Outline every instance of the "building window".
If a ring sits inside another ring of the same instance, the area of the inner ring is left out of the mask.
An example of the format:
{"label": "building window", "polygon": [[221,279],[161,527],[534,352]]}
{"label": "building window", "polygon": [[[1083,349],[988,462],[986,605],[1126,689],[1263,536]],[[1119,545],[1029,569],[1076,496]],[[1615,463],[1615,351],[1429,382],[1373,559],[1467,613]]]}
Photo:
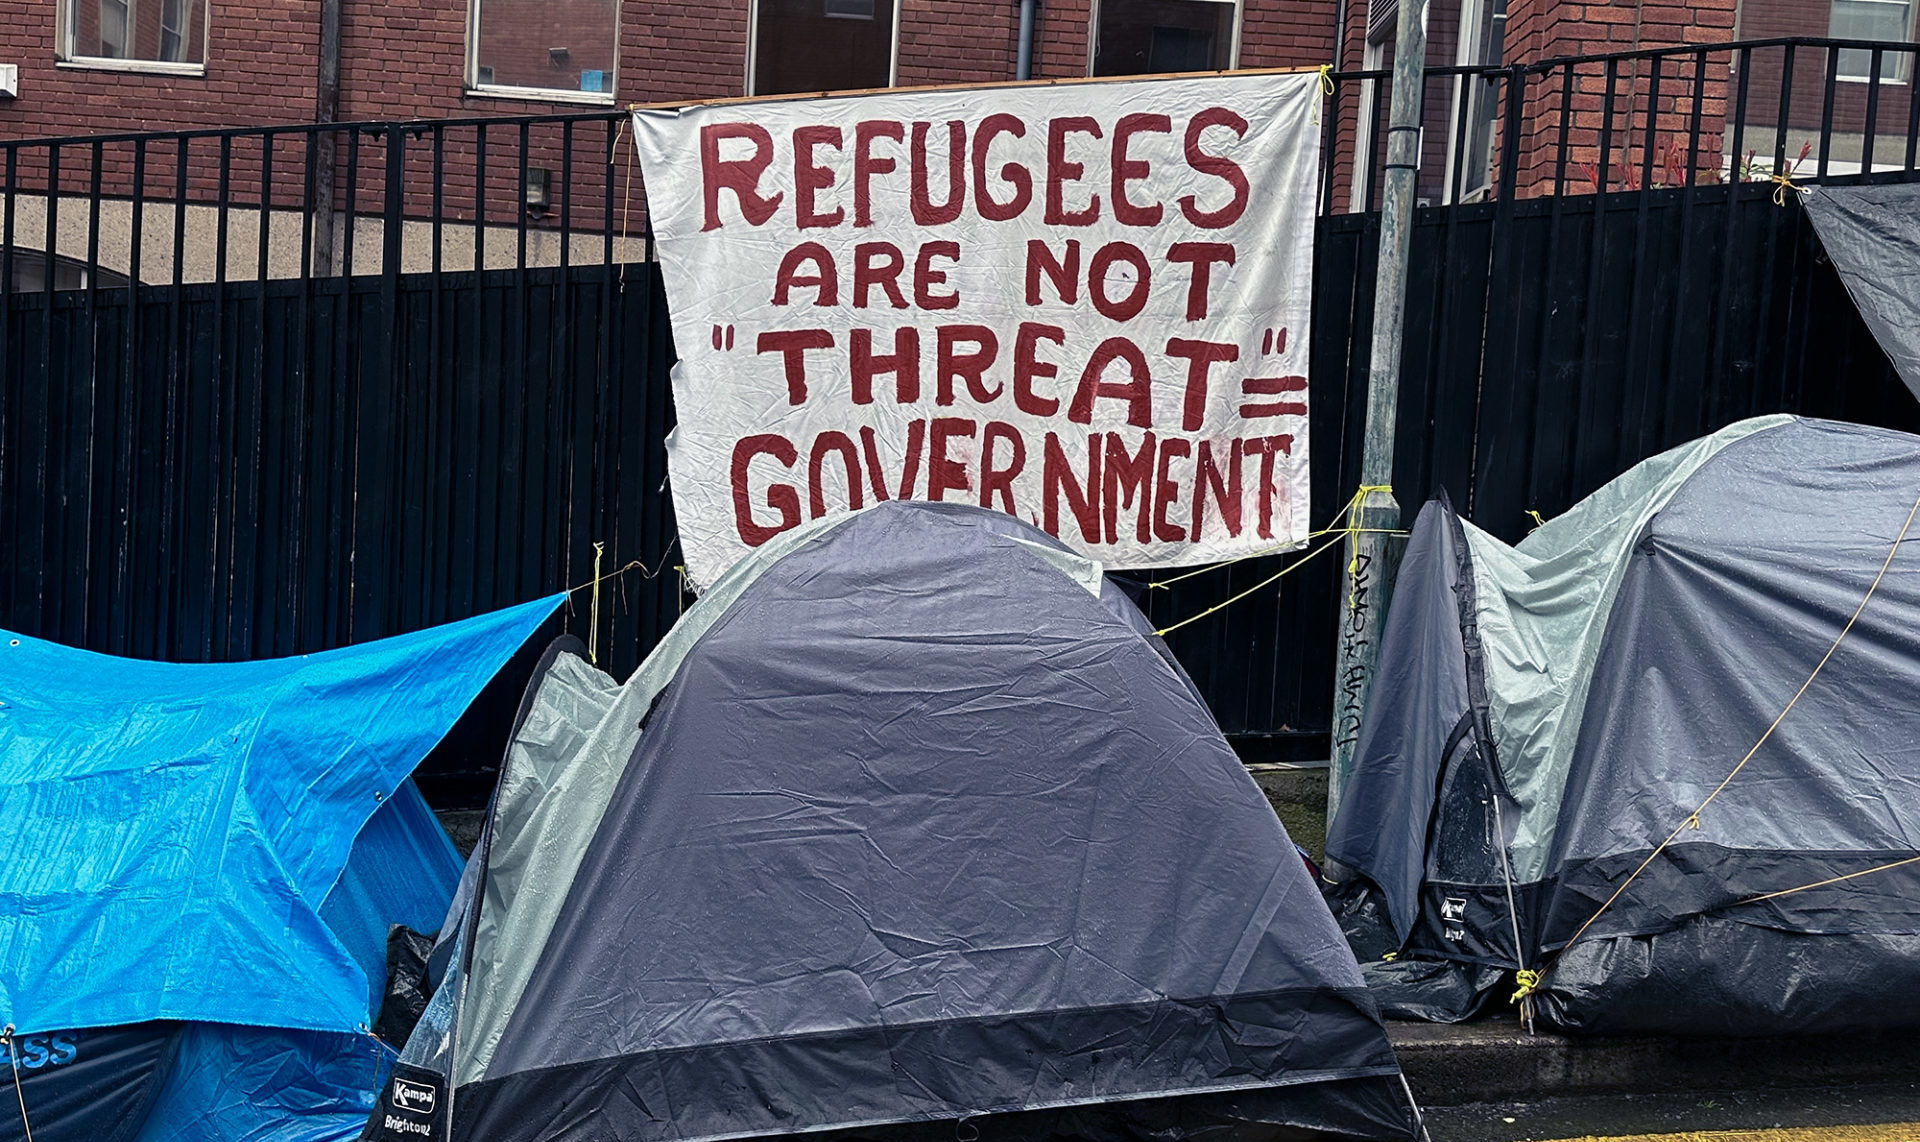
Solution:
{"label": "building window", "polygon": [[761,95],[879,88],[891,85],[895,42],[895,0],[757,0],[754,10],[753,48],[750,63],[750,93]]}
{"label": "building window", "polygon": [[[1833,0],[1828,34],[1835,38],[1883,41],[1908,41],[1913,33],[1914,0]],[[1837,77],[1845,81],[1868,82],[1872,77],[1872,49],[1843,49],[1838,52]],[[1885,82],[1904,83],[1910,79],[1913,56],[1906,51],[1886,51],[1882,53],[1879,78]]]}
{"label": "building window", "polygon": [[1237,0],[1099,0],[1090,73],[1096,76],[1150,75],[1184,72],[1227,70],[1235,65],[1239,5]]}
{"label": "building window", "polygon": [[614,101],[618,47],[618,0],[470,0],[468,67],[468,88],[476,93],[514,97],[602,103]]}
{"label": "building window", "polygon": [[59,60],[64,63],[87,66],[197,73],[205,71],[207,0],[62,0],[59,9]]}
{"label": "building window", "polygon": [[[1441,202],[1471,202],[1485,196],[1491,181],[1492,138],[1499,91],[1494,82],[1478,76],[1456,76],[1452,85],[1452,102],[1445,125],[1448,147]],[[1460,67],[1498,63],[1502,52],[1504,13],[1496,11],[1492,0],[1461,0],[1455,63]]]}

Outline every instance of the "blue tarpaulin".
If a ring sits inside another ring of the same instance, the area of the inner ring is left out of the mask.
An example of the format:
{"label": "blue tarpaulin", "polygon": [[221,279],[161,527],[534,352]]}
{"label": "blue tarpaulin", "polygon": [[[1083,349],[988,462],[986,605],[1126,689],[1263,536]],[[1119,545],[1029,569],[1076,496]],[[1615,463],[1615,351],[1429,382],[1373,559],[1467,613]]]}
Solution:
{"label": "blue tarpaulin", "polygon": [[395,796],[418,796],[405,786],[414,767],[564,596],[554,597],[412,634],[311,655],[249,663],[169,664],[108,657],[22,636],[0,634],[0,848],[0,1018],[24,1032],[172,1020],[349,1033],[368,1022],[380,947],[385,917],[355,917],[354,893],[373,889],[341,880],[364,826]]}

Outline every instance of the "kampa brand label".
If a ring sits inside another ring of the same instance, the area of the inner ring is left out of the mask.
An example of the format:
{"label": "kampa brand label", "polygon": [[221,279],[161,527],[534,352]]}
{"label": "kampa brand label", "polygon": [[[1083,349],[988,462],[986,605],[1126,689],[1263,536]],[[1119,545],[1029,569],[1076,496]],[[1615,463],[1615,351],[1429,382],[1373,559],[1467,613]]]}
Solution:
{"label": "kampa brand label", "polygon": [[[1441,910],[1441,916],[1443,920],[1456,923],[1463,922],[1468,902],[1463,898],[1444,898]],[[1447,938],[1455,938],[1451,936]]]}
{"label": "kampa brand label", "polygon": [[1466,935],[1463,928],[1448,927],[1443,930],[1443,938],[1449,941],[1458,942],[1465,941]]}
{"label": "kampa brand label", "polygon": [[437,1104],[436,1091],[431,1087],[415,1083],[396,1077],[392,1082],[389,1101],[396,1108],[416,1114],[432,1114]]}

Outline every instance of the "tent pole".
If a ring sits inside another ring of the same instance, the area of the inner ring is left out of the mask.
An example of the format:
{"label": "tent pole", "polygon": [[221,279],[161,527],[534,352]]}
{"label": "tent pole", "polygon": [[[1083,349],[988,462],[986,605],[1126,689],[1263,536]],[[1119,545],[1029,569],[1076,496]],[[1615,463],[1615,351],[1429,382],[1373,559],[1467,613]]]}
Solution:
{"label": "tent pole", "polygon": [[1328,796],[1328,821],[1333,821],[1344,793],[1377,660],[1380,634],[1391,592],[1393,554],[1387,532],[1398,529],[1401,514],[1391,488],[1410,235],[1420,148],[1426,42],[1426,0],[1399,0],[1374,302],[1361,487],[1350,514],[1346,543],[1347,569],[1337,654]]}

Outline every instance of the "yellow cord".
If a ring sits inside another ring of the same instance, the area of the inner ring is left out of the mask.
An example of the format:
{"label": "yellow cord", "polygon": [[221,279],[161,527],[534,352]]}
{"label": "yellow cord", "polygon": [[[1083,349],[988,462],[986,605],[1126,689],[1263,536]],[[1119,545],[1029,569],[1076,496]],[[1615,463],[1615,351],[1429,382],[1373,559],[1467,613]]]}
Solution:
{"label": "yellow cord", "polygon": [[1729,908],[1740,907],[1862,877],[1916,863],[1920,863],[1920,856],[1913,856],[1856,872],[1786,889],[1768,893],[1744,899],[1727,906]]}
{"label": "yellow cord", "polygon": [[1343,529],[1352,553],[1347,571],[1350,587],[1348,598],[1349,612],[1358,610],[1358,591],[1351,586],[1359,573],[1359,551],[1358,536],[1363,533],[1359,524],[1365,499],[1373,492],[1381,492],[1391,496],[1392,490],[1391,485],[1360,485],[1344,510],[1349,525]]}
{"label": "yellow cord", "polygon": [[1516,979],[1517,989],[1510,999],[1510,1003],[1518,1003],[1530,996],[1537,990],[1541,982],[1541,973],[1530,970],[1521,969],[1516,972]]}
{"label": "yellow cord", "polygon": [[601,568],[604,551],[604,541],[598,541],[593,544],[594,554],[594,589],[590,606],[590,624],[588,644],[590,664],[597,665],[597,646],[599,626],[601,593],[599,586],[601,579]]}
{"label": "yellow cord", "polygon": [[1312,549],[1300,558],[1261,582],[1221,602],[1185,619],[1154,631],[1155,636],[1163,636],[1184,626],[1209,616],[1257,592],[1304,565],[1320,554],[1337,546],[1339,541],[1328,541]]}
{"label": "yellow cord", "polygon": [[1793,182],[1790,175],[1774,174],[1769,179],[1776,187],[1773,197],[1775,205],[1783,207],[1787,204],[1786,194],[1789,190],[1799,192],[1802,188]]}
{"label": "yellow cord", "polygon": [[[1386,485],[1362,485],[1335,518],[1336,522],[1344,518],[1346,522],[1312,532],[1305,537],[1306,541],[1337,535],[1349,540],[1361,534],[1406,534],[1394,529],[1366,528],[1359,526],[1358,512],[1366,496],[1375,491],[1391,493],[1391,487]],[[1199,613],[1155,631],[1158,637],[1212,614],[1249,596],[1285,576],[1337,544],[1328,542],[1313,548],[1299,559],[1261,582]],[[1283,548],[1268,549],[1197,569],[1167,580],[1151,582],[1149,588],[1166,589],[1169,585],[1202,573],[1280,551],[1296,549],[1296,545],[1290,544]],[[1349,575],[1357,568],[1350,565]]]}

